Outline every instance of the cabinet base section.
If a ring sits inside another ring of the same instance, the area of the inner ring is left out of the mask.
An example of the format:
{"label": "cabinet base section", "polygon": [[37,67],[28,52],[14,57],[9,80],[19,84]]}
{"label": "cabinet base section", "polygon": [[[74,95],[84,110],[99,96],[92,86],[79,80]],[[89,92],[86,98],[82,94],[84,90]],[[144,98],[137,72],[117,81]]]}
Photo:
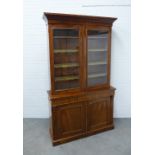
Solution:
{"label": "cabinet base section", "polygon": [[90,131],[89,131],[86,133],[80,134],[76,134],[76,135],[63,138],[62,138],[55,140],[53,138],[52,129],[50,128],[49,130],[52,141],[53,146],[54,146],[65,143],[78,139],[86,137],[100,133],[104,131],[105,131],[109,130],[114,129],[114,124],[109,124],[111,125],[108,125],[102,128],[96,130]]}
{"label": "cabinet base section", "polygon": [[56,145],[74,140],[80,138],[95,134],[102,131],[109,130],[114,128],[113,121],[113,101],[115,89],[113,88],[109,88],[111,89],[97,91],[87,92],[72,96],[66,96],[62,97],[54,98],[50,101],[52,101],[51,111],[52,115],[50,123],[50,131],[53,145]]}

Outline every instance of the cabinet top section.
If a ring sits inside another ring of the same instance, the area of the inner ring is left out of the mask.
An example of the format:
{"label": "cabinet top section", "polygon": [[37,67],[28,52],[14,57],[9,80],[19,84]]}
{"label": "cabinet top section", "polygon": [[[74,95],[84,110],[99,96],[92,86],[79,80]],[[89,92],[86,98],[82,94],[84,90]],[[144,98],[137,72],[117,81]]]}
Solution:
{"label": "cabinet top section", "polygon": [[48,21],[49,24],[55,22],[71,22],[86,23],[97,23],[109,25],[112,25],[113,23],[117,18],[111,17],[95,16],[78,15],[74,14],[68,14],[52,13],[44,12],[44,19]]}

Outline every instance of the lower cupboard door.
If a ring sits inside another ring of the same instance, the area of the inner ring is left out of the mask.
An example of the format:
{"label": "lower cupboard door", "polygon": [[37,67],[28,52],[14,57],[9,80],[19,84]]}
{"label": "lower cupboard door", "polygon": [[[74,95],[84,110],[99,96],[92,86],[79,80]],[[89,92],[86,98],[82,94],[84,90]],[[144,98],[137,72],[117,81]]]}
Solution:
{"label": "lower cupboard door", "polygon": [[62,105],[57,107],[53,107],[52,109],[53,113],[53,135],[54,139],[58,139],[61,138],[77,136],[86,132],[86,105],[83,103],[71,103],[73,104]]}
{"label": "lower cupboard door", "polygon": [[111,112],[109,110],[110,101],[110,97],[106,97],[108,98],[103,98],[89,102],[87,106],[87,128],[88,132],[93,132],[94,130],[94,132],[104,128],[108,125],[109,121],[109,113],[107,112]]}

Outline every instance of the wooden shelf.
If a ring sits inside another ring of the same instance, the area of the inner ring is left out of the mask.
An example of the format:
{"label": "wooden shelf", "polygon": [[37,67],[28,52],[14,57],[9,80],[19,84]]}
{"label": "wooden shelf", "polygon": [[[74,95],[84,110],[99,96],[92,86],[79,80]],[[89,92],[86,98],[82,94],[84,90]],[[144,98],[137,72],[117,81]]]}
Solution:
{"label": "wooden shelf", "polygon": [[55,63],[54,68],[63,68],[74,67],[78,67],[80,65],[77,63],[66,63],[64,64],[56,64]]}
{"label": "wooden shelf", "polygon": [[102,51],[104,52],[108,50],[106,49],[88,49],[88,52],[101,52],[99,51],[103,52]]}
{"label": "wooden shelf", "polygon": [[55,36],[54,39],[78,39],[80,37],[70,36]]}
{"label": "wooden shelf", "polygon": [[108,62],[99,61],[97,62],[92,62],[88,63],[89,66],[100,65],[106,65],[107,63]]}
{"label": "wooden shelf", "polygon": [[76,80],[80,78],[77,76],[65,76],[63,77],[57,77],[55,78],[55,82],[64,81],[72,80]]}
{"label": "wooden shelf", "polygon": [[99,36],[93,36],[89,37],[88,35],[88,39],[97,39],[104,38],[105,39],[109,37]]}
{"label": "wooden shelf", "polygon": [[80,51],[77,49],[56,49],[55,48],[54,53],[76,53]]}
{"label": "wooden shelf", "polygon": [[105,73],[101,73],[103,74],[94,74],[88,75],[88,78],[95,78],[107,76],[107,74]]}

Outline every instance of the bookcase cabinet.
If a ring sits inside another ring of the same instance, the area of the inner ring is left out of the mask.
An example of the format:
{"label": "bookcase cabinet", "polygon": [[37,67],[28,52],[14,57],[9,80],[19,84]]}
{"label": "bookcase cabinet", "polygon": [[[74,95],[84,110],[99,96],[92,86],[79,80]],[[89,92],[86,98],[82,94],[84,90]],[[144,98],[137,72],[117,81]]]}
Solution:
{"label": "bookcase cabinet", "polygon": [[113,101],[115,90],[110,84],[110,75],[111,53],[111,40],[112,24],[118,18],[93,16],[73,15],[66,14],[44,13],[44,18],[47,22],[49,35],[49,48],[50,66],[51,88],[48,92],[50,103],[51,101],[51,109],[50,132],[53,144],[54,145],[59,144],[96,133],[106,130],[114,128],[113,119]]}

